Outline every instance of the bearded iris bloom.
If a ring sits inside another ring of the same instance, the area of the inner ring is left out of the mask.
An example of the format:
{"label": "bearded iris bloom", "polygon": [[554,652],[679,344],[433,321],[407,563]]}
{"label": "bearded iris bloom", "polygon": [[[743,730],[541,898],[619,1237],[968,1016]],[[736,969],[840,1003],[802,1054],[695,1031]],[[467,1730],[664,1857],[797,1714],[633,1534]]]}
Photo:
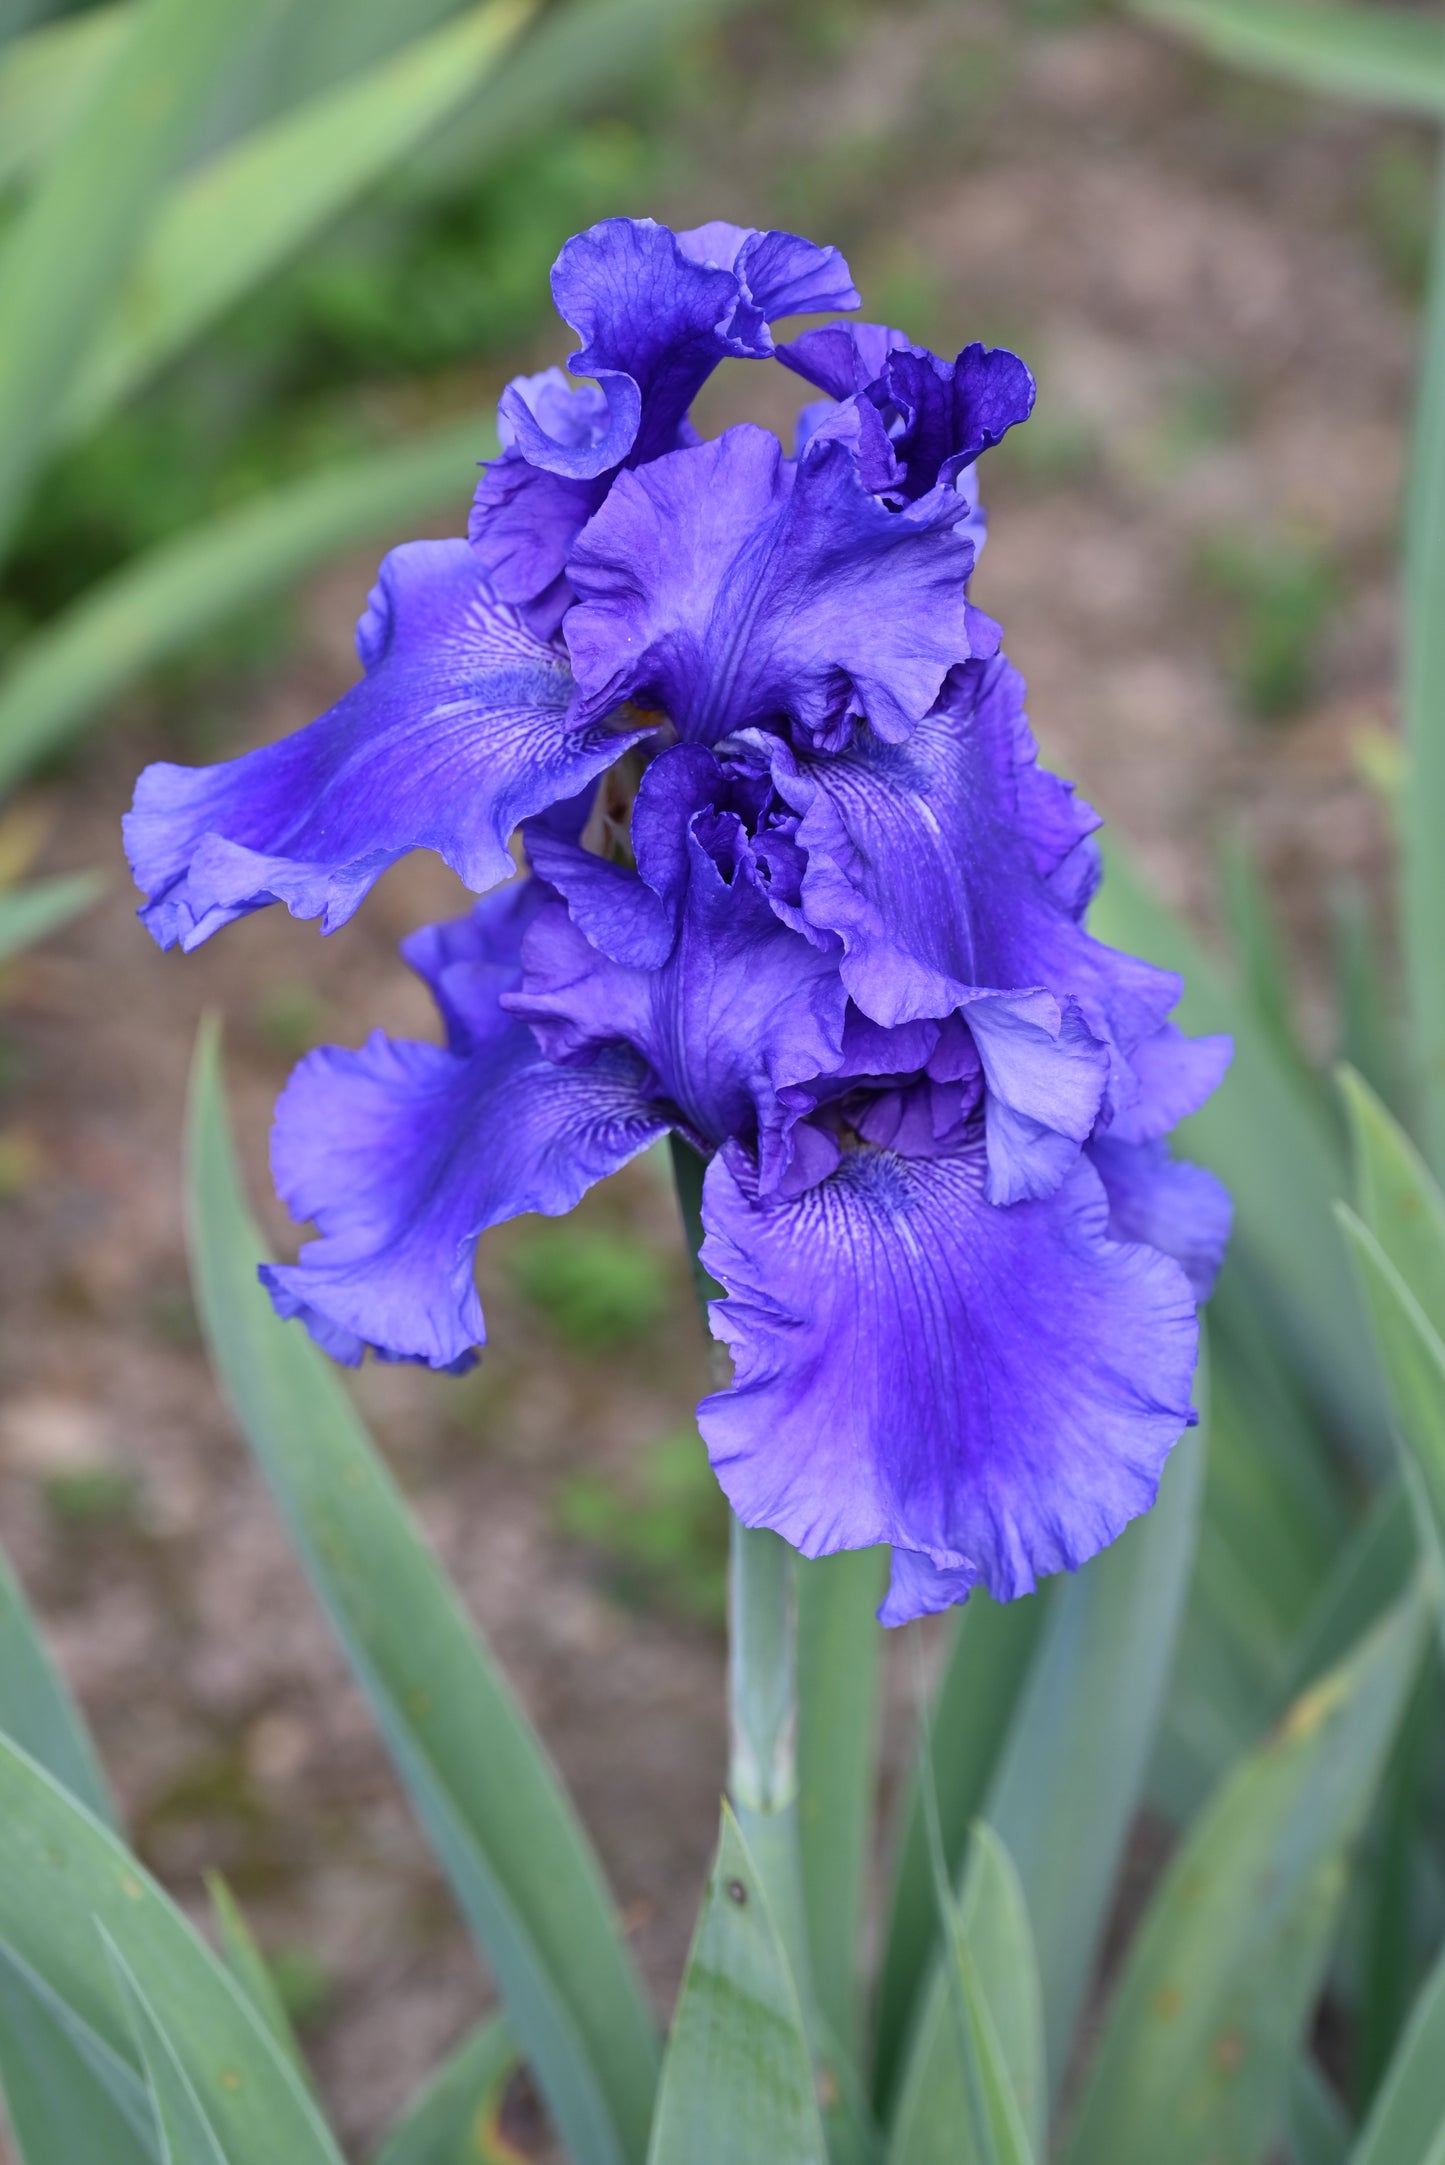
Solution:
{"label": "bearded iris bloom", "polygon": [[[272,1151],[281,1195],[319,1234],[294,1265],[263,1269],[280,1313],[299,1318],[329,1352],[463,1367],[486,1336],[472,1266],[481,1233],[526,1210],[556,1214],[671,1129],[706,1157],[703,1262],[725,1291],[710,1313],[735,1373],[699,1410],[713,1465],[736,1513],[812,1555],[886,1542],[894,1551],[885,1622],[945,1607],[981,1584],[1006,1599],[1096,1552],[1152,1501],[1165,1457],[1188,1421],[1197,1321],[1228,1231],[1229,1203],[1211,1176],[1170,1156],[1166,1135],[1219,1081],[1228,1043],[1184,1038],[1170,1022],[1179,981],[1092,938],[1084,921],[1098,875],[1094,813],[1038,764],[1019,677],[966,588],[983,538],[976,461],[1031,409],[1033,381],[1013,354],[971,346],[949,362],[883,327],[835,322],[778,345],[772,322],[857,305],[837,251],[720,224],[686,233],[619,218],[567,243],[553,291],[581,340],[570,367],[514,383],[501,401],[503,454],[483,471],[468,538],[394,550],[358,628],[361,682],[296,737],[211,769],[149,768],[126,827],[146,921],[161,944],[187,947],[272,900],[335,929],[404,850],[432,848],[483,898],[466,917],[416,933],[403,951],[436,998],[443,1040],[321,1049],[302,1061],[279,1104]],[[707,374],[726,357],[780,362],[810,386],[792,448],[746,424],[701,441],[687,413]]]}

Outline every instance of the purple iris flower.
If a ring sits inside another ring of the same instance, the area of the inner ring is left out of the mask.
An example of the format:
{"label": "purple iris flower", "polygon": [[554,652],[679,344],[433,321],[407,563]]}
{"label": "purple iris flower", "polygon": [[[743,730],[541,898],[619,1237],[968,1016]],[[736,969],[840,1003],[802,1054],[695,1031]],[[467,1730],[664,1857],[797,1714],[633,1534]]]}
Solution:
{"label": "purple iris flower", "polygon": [[[556,1214],[671,1129],[706,1157],[703,1262],[726,1291],[711,1312],[735,1375],[699,1409],[712,1461],[734,1509],[812,1555],[887,1542],[894,1558],[885,1622],[947,1606],[979,1583],[1006,1599],[1097,1551],[1148,1504],[1189,1411],[1197,1322],[1228,1232],[1229,1202],[1211,1176],[1170,1156],[1166,1135],[1219,1081],[1229,1046],[1175,1030],[1178,979],[1095,941],[1084,922],[1098,875],[1094,813],[1039,765],[1018,677],[966,590],[982,533],[975,463],[1032,406],[1033,382],[1015,356],[972,346],[949,362],[878,326],[832,323],[775,347],[770,323],[856,303],[842,259],[790,235],[609,220],[566,245],[553,276],[559,307],[581,336],[575,389],[557,371],[513,385],[502,401],[506,452],[483,475],[468,541],[412,544],[390,555],[357,634],[364,675],[330,712],[292,738],[209,770],[157,765],[142,775],[126,835],[152,933],[184,947],[274,899],[333,930],[402,851],[433,848],[484,898],[461,920],[419,931],[403,951],[435,996],[444,1039],[314,1051],[282,1094],[272,1146],[279,1192],[321,1236],[264,1279],[329,1352],[464,1367],[486,1335],[472,1264],[483,1231],[526,1210]],[[701,442],[687,411],[707,373],[727,355],[778,359],[826,395],[803,410],[794,451],[747,425]]]}

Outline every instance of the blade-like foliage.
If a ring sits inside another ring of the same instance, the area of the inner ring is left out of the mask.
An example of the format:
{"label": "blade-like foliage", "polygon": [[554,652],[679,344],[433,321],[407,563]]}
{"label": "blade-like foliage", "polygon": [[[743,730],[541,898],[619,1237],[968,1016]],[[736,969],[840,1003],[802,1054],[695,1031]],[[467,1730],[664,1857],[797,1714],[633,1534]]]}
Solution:
{"label": "blade-like foliage", "polygon": [[76,874],[37,882],[25,887],[0,889],[0,963],[59,929],[89,908],[102,891],[102,882],[93,874]]}
{"label": "blade-like foliage", "polygon": [[616,2165],[643,2154],[658,2056],[651,2018],[593,1854],[544,1752],[410,1517],[331,1367],[302,1331],[279,1321],[255,1275],[263,1244],[241,1196],[226,1124],[214,1036],[206,1036],[197,1054],[190,1119],[190,1226],[200,1310],[213,1357],[246,1436],[271,1484],[295,1545],[359,1679],[454,1890],[497,1975],[519,2045],[533,2068],[577,2165]]}
{"label": "blade-like foliage", "polygon": [[124,1846],[28,1756],[0,1737],[0,1942],[41,1989],[97,2072],[135,2062],[131,2033],[104,1956],[102,1931],[119,1947],[150,2002],[232,2165],[340,2165],[340,2157],[303,2083],[218,1959]]}
{"label": "blade-like foliage", "polygon": [[[77,2165],[77,2161],[103,2160],[105,2165],[159,2165],[152,2118],[144,2085],[118,2062],[109,2084],[101,2079],[50,2007],[0,1949],[0,2082],[6,2119],[21,2165]],[[127,2090],[124,2104],[115,2094],[121,2082]]]}
{"label": "blade-like foliage", "polygon": [[1445,1959],[1443,1955],[1416,2001],[1413,2012],[1350,2159],[1350,2165],[1445,2165]]}
{"label": "blade-like foliage", "polygon": [[1413,1595],[1372,1632],[1353,1656],[1297,1702],[1282,1726],[1232,1774],[1177,1853],[1133,1946],[1067,2150],[1068,2165],[1157,2165],[1161,2129],[1167,2129],[1170,2165],[1262,2165],[1286,2123],[1293,2062],[1319,1985],[1344,1893],[1348,1849],[1362,1828],[1422,1651],[1423,1607]]}
{"label": "blade-like foliage", "polygon": [[981,1810],[1040,1635],[1051,1594],[1044,1591],[1030,1599],[1000,1605],[978,1591],[956,1615],[947,1663],[927,1720],[926,1737],[915,1754],[900,1827],[886,1937],[876,1998],[874,2056],[875,2090],[880,2110],[887,2115],[922,1985],[928,1981],[938,1943],[939,1921],[924,1806],[924,1781],[932,1779],[946,1870],[957,1879],[970,1827]]}
{"label": "blade-like foliage", "polygon": [[165,2025],[109,1933],[102,1933],[105,1950],[127,2009],[138,2055],[145,2073],[163,2165],[232,2165],[211,2119],[198,2096]]}
{"label": "blade-like foliage", "polygon": [[59,406],[117,290],[161,193],[195,133],[202,108],[240,42],[251,34],[253,10],[236,0],[144,0],[132,28],[88,97],[84,98],[50,167],[0,246],[0,548],[6,540],[28,483],[52,442]]}
{"label": "blade-like foliage", "polygon": [[1296,2061],[1290,2082],[1288,2152],[1290,2165],[1346,2165],[1351,2143],[1351,2125],[1347,2112],[1311,2057],[1305,2056]]}
{"label": "blade-like foliage", "polygon": [[181,183],[162,208],[66,403],[57,433],[68,439],[93,427],[236,301],[267,278],[350,203],[465,105],[497,64],[526,20],[534,0],[487,0],[487,4],[430,35],[358,80],[334,89],[242,141]]}
{"label": "blade-like foliage", "polygon": [[[0,1955],[0,2083],[22,2165],[72,2165],[75,2159],[96,2156],[121,2165],[137,2165],[153,2156],[139,2131],[149,2124],[139,2083],[130,2082],[125,2104],[97,2076],[25,1975]],[[81,1715],[59,1675],[7,1559],[0,1552],[0,1728],[108,1826],[119,1825],[106,1779]]]}
{"label": "blade-like foliage", "polygon": [[494,2015],[467,2036],[431,2078],[390,2131],[373,2165],[510,2165],[515,2152],[497,2130],[497,2118],[505,2085],[518,2064],[515,2046],[504,2018]]}
{"label": "blade-like foliage", "polygon": [[1361,1077],[1347,1069],[1341,1072],[1340,1084],[1350,1123],[1358,1212],[1408,1286],[1435,1332],[1445,1338],[1445,1198],[1406,1132]]}
{"label": "blade-like foliage", "polygon": [[344,548],[383,538],[452,504],[460,524],[477,460],[495,452],[495,433],[489,424],[451,421],[420,437],[313,474],[149,550],[96,587],[19,650],[0,686],[0,788],[14,783],[33,762],[65,744],[107,698],[234,612],[289,588],[298,578]]}
{"label": "blade-like foliage", "polygon": [[129,0],[122,0],[44,24],[0,50],[0,187],[35,168],[60,141],[80,107],[115,56],[134,19],[134,8]]}
{"label": "blade-like foliage", "polygon": [[726,1803],[718,1851],[686,1971],[663,2068],[647,2165],[760,2165],[760,2160],[787,2160],[789,2165],[825,2165],[827,2155],[800,2003],[761,1879]]}
{"label": "blade-like foliage", "polygon": [[1304,88],[1434,116],[1445,114],[1445,27],[1429,16],[1387,6],[1334,5],[1318,0],[1129,0],[1136,13],[1187,34],[1216,57]]}
{"label": "blade-like foliage", "polygon": [[0,1730],[29,1754],[103,1822],[118,1828],[118,1820],[108,1783],[79,1710],[61,1680],[8,1561],[0,1551]]}
{"label": "blade-like foliage", "polygon": [[1353,1254],[1389,1388],[1397,1440],[1402,1453],[1406,1485],[1416,1511],[1416,1526],[1445,1636],[1445,1347],[1376,1235],[1343,1204],[1338,1213]]}
{"label": "blade-like foliage", "polygon": [[228,1968],[277,2043],[304,2075],[308,2073],[295,2033],[265,1959],[231,1890],[219,1873],[210,1873],[205,1877],[220,1950]]}
{"label": "blade-like foliage", "polygon": [[973,1829],[963,1893],[956,1903],[946,1884],[940,1892],[950,1911],[944,1960],[937,1968],[908,2063],[888,2153],[888,2165],[1013,2165],[1043,2154],[1047,2107],[1042,1994],[1024,1893],[1010,1858],[993,1830],[981,1822]]}
{"label": "blade-like foliage", "polygon": [[887,1552],[873,1549],[797,1563],[796,1572],[798,1623],[798,1819],[803,1891],[816,1999],[829,2029],[851,2058],[861,2047],[861,1922],[873,1811],[879,1663],[883,1636],[875,1614],[885,1588]]}
{"label": "blade-like foliage", "polygon": [[1203,1465],[1202,1438],[1197,1432],[1181,1441],[1170,1458],[1155,1508],[1065,1584],[1056,1595],[990,1796],[986,1815],[1009,1851],[1024,1886],[1043,1983],[1048,2061],[1052,2087],[1062,2079],[1112,1897],[1113,1884],[1146,1773],[1173,1658],[1194,1550]]}

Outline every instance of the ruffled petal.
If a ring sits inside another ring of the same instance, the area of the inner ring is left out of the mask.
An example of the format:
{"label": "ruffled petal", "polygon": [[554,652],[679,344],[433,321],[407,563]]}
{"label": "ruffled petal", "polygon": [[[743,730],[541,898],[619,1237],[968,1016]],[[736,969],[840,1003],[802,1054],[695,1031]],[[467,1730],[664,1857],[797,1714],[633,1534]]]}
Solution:
{"label": "ruffled petal", "polygon": [[1052,1193],[1069,1172],[1098,1118],[1110,1068],[1107,1048],[1090,1032],[1077,1004],[1040,990],[1016,994],[989,993],[970,999],[962,1009],[981,1060],[986,1089],[987,1196],[991,1203],[1002,1206]]}
{"label": "ruffled petal", "polygon": [[1134,1146],[1109,1135],[1096,1139],[1088,1149],[1108,1196],[1110,1235],[1117,1240],[1144,1243],[1175,1259],[1182,1266],[1199,1301],[1208,1299],[1222,1260],[1232,1224],[1232,1202],[1220,1182],[1204,1168],[1172,1158],[1162,1139]]}
{"label": "ruffled petal", "polygon": [[[678,1109],[691,1134],[705,1146],[779,1127],[778,1094],[839,1064],[847,1001],[832,958],[781,925],[746,866],[726,875],[693,832],[688,832],[689,880],[662,963],[616,960],[615,955],[650,955],[658,921],[658,896],[633,874],[612,881],[602,866],[606,894],[601,898],[593,869],[563,866],[558,851],[548,855],[549,872],[570,900],[542,911],[525,941],[523,986],[505,1004],[531,1025],[546,1052],[556,1060],[589,1059],[597,1049],[622,1039],[644,1058],[656,1092]],[[630,935],[623,919],[628,879],[637,925]],[[583,924],[606,937],[611,954],[591,943]]]}
{"label": "ruffled petal", "polygon": [[884,326],[835,324],[812,330],[777,350],[780,361],[836,399],[866,401],[885,416],[897,463],[896,486],[902,501],[915,501],[940,485],[953,486],[970,465],[1031,413],[1036,390],[1031,372],[1013,352],[971,344],[952,363],[908,341],[904,334]]}
{"label": "ruffled petal", "polygon": [[578,713],[598,717],[629,696],[665,710],[682,736],[707,743],[735,730],[785,717],[813,742],[845,738],[861,716],[881,738],[903,738],[932,706],[951,666],[997,645],[997,629],[965,602],[964,585],[973,560],[972,544],[951,530],[957,513],[890,512],[868,492],[845,441],[814,442],[796,467],[769,432],[741,424],[714,441],[680,451],[620,478],[574,548],[569,575],[580,598],[564,628],[582,695]]}
{"label": "ruffled petal", "polygon": [[801,309],[856,306],[857,297],[839,254],[793,236],[719,224],[679,236],[652,221],[612,218],[565,243],[551,279],[557,308],[582,341],[568,362],[573,373],[596,380],[607,418],[582,441],[576,431],[558,432],[514,384],[504,393],[501,410],[520,452],[535,465],[579,479],[597,477],[629,459],[637,464],[673,447],[691,402],[716,365],[726,357],[761,357],[773,352],[769,318]]}
{"label": "ruffled petal", "polygon": [[708,1169],[702,1259],[728,1296],[712,1305],[712,1327],[734,1354],[734,1387],[704,1400],[698,1414],[720,1482],[744,1524],[770,1526],[808,1556],[885,1542],[930,1567],[905,1562],[883,1616],[892,1623],[981,1583],[1002,1600],[1031,1591],[1039,1575],[1081,1564],[1151,1504],[1167,1452],[1187,1424],[1197,1333],[1193,1297],[1179,1267],[1150,1248],[1111,1241],[1099,1175],[1082,1159],[1055,1196],[999,1210],[985,1200],[983,1150],[914,1161],[879,1150],[852,1149],[826,1181],[791,1202],[760,1201],[746,1156],[725,1150]]}
{"label": "ruffled petal", "polygon": [[345,922],[386,867],[412,848],[433,849],[478,892],[511,875],[508,838],[521,821],[578,792],[642,734],[569,719],[570,680],[563,660],[490,593],[465,542],[414,542],[389,554],[358,633],[366,674],[325,716],[286,739],[208,769],[155,764],[142,774],[125,830],[135,880],[149,897],[141,914],[161,946],[193,948],[226,923],[276,900],[298,917],[322,916],[327,932]]}
{"label": "ruffled petal", "polygon": [[898,349],[921,353],[901,330],[872,323],[834,323],[804,332],[797,339],[778,345],[776,356],[780,362],[833,399],[841,402],[866,390],[881,377],[889,355]]}
{"label": "ruffled petal", "polygon": [[772,738],[766,747],[777,789],[799,816],[795,839],[806,856],[799,907],[807,922],[842,939],[844,983],[863,1012],[884,1025],[949,1013],[980,989],[1007,993],[1044,987],[1060,1001],[1074,999],[1090,1032],[1112,1050],[1111,1098],[1123,1104],[1138,1093],[1126,1059],[1133,1047],[1160,1030],[1181,989],[1177,978],[1093,941],[1076,921],[1071,860],[1086,836],[1085,809],[1037,785],[1030,738],[1020,763],[1021,678],[1002,657],[955,673],[948,698],[899,745],[862,736],[836,755],[808,755]]}
{"label": "ruffled petal", "polygon": [[369,1345],[388,1357],[453,1369],[486,1337],[473,1277],[475,1247],[481,1231],[526,1211],[564,1214],[592,1184],[621,1167],[664,1132],[666,1124],[643,1095],[640,1062],[614,1047],[586,1068],[557,1068],[540,1056],[534,1036],[495,1004],[487,1011],[478,974],[496,965],[461,961],[448,967],[471,972],[464,1051],[375,1034],[360,1051],[323,1047],[300,1062],[278,1104],[272,1149],[275,1184],[297,1221],[313,1220],[322,1237],[304,1247],[295,1266],[265,1266],[261,1272],[281,1315],[301,1318],[332,1356],[355,1364]]}

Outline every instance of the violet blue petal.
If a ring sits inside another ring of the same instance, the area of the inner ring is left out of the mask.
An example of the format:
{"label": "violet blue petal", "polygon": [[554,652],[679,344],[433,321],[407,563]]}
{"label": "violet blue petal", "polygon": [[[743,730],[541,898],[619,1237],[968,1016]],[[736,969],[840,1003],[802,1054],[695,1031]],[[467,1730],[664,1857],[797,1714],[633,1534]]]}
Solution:
{"label": "violet blue petal", "polygon": [[280,1314],[300,1317],[332,1354],[355,1362],[369,1345],[391,1358],[454,1368],[486,1334],[472,1271],[477,1240],[482,1230],[529,1210],[556,1216],[572,1208],[590,1185],[621,1167],[665,1131],[665,1123],[641,1092],[641,1064],[623,1048],[611,1047],[587,1068],[557,1068],[541,1056],[531,1033],[496,1004],[501,983],[516,976],[494,962],[457,960],[440,967],[450,1004],[448,1048],[375,1034],[360,1051],[323,1047],[300,1062],[278,1104],[272,1147],[275,1184],[297,1221],[314,1221],[322,1237],[304,1246],[297,1264],[261,1270]]}
{"label": "violet blue petal", "polygon": [[720,437],[621,476],[574,548],[569,574],[580,597],[564,628],[581,692],[580,715],[599,717],[628,696],[664,709],[683,737],[708,743],[751,724],[787,718],[812,740],[848,735],[853,717],[866,716],[879,737],[904,738],[933,704],[952,665],[996,645],[996,629],[963,598],[973,548],[930,515],[890,512],[867,493],[845,443],[813,446],[796,468],[767,431],[741,424]]}
{"label": "violet blue petal", "polygon": [[836,323],[805,331],[797,339],[778,345],[775,358],[833,399],[841,402],[865,390],[882,376],[889,355],[896,350],[923,351],[911,345],[905,332],[879,324],[863,323]]}
{"label": "violet blue petal", "polygon": [[[690,404],[717,364],[726,357],[764,357],[774,349],[768,319],[801,309],[855,305],[857,299],[840,256],[793,236],[717,226],[682,237],[652,221],[612,218],[567,241],[554,267],[551,285],[558,310],[582,341],[568,361],[573,374],[594,379],[605,403],[606,421],[581,442],[576,431],[559,432],[515,384],[504,393],[500,409],[517,449],[533,464],[579,479],[598,477],[628,459],[637,464],[673,447]],[[708,258],[714,244],[726,261]]]}
{"label": "violet blue petal", "polygon": [[1087,1148],[1108,1196],[1110,1235],[1117,1240],[1144,1243],[1175,1259],[1183,1268],[1199,1301],[1209,1298],[1232,1226],[1232,1201],[1220,1182],[1205,1168],[1173,1158],[1162,1139],[1131,1146],[1110,1134],[1096,1139]]}
{"label": "violet blue petal", "polygon": [[[734,1135],[754,1136],[761,1121],[772,1121],[776,1094],[839,1063],[846,1002],[834,959],[782,926],[746,866],[727,878],[694,832],[688,834],[689,879],[670,952],[661,966],[628,964],[598,950],[561,904],[543,909],[525,940],[522,990],[506,999],[509,1010],[530,1023],[544,1050],[558,1062],[589,1058],[596,1049],[622,1038],[646,1061],[656,1091],[680,1110],[692,1134],[713,1146]],[[642,929],[632,952],[652,938],[656,893],[633,875],[634,903]],[[610,941],[620,954],[630,949],[616,922],[621,890],[608,896]],[[583,911],[597,906],[589,890]]]}
{"label": "violet blue petal", "polygon": [[[1058,999],[1075,998],[1090,1032],[1112,1049],[1114,1098],[1136,1094],[1126,1056],[1139,1041],[1158,1032],[1181,990],[1178,978],[1094,942],[1074,920],[1073,889],[1039,872],[1065,837],[1057,832],[1058,800],[1036,790],[1031,741],[1022,765],[1016,723],[1022,688],[1017,673],[1002,657],[957,672],[947,700],[898,745],[862,738],[830,757],[796,753],[774,738],[770,754],[776,787],[800,816],[796,838],[808,860],[801,887],[801,914],[843,941],[843,981],[863,1012],[884,1025],[950,1012],[977,990],[1006,992],[1048,988]],[[1047,838],[1019,809],[1036,803],[1047,807]]]}
{"label": "violet blue petal", "polygon": [[132,868],[148,900],[141,914],[160,945],[193,948],[222,926],[274,900],[299,917],[322,916],[327,932],[346,922],[384,869],[412,848],[433,849],[475,891],[510,876],[509,836],[521,821],[580,791],[640,735],[569,717],[570,682],[564,661],[491,595],[465,542],[423,541],[397,548],[387,558],[358,633],[367,673],[329,712],[300,732],[214,767],[195,769],[160,762],[143,772],[125,828]]}
{"label": "violet blue petal", "polygon": [[1182,1270],[1151,1248],[1111,1241],[1099,1175],[1082,1159],[1053,1197],[1000,1209],[987,1202],[982,1147],[952,1158],[908,1159],[866,1147],[844,1152],[832,1177],[791,1202],[760,1201],[746,1154],[730,1147],[709,1168],[704,1191],[704,1263],[728,1296],[711,1307],[713,1331],[732,1348],[735,1384],[701,1402],[699,1418],[721,1484],[744,1524],[770,1526],[809,1557],[884,1542],[925,1560],[943,1584],[907,1565],[881,1615],[900,1623],[937,1598],[957,1599],[974,1583],[1005,1600],[1031,1591],[1040,1575],[1081,1564],[1152,1503],[1165,1456],[1187,1424],[1197,1333],[1194,1303]]}

